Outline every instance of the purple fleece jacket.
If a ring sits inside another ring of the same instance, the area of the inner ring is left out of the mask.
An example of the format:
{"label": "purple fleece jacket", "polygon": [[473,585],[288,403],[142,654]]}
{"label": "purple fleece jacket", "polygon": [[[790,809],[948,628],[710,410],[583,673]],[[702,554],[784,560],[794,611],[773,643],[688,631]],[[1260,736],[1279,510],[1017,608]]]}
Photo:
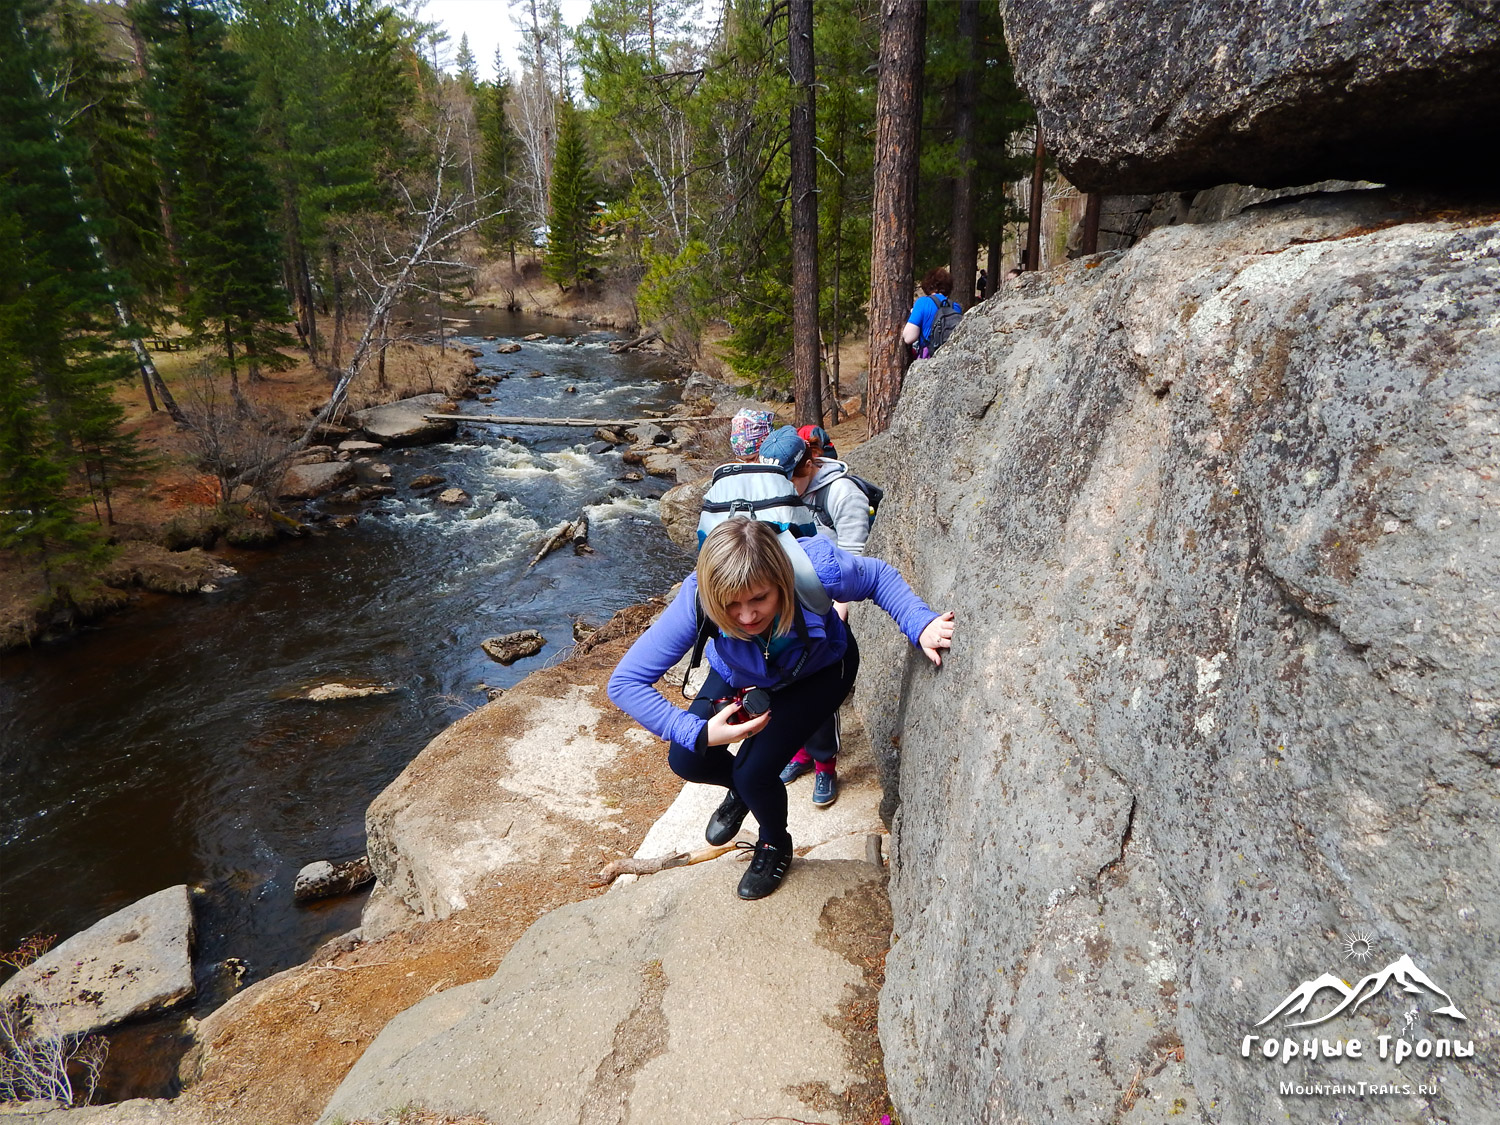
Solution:
{"label": "purple fleece jacket", "polygon": [[[697,578],[691,573],[664,614],[632,646],[609,679],[609,699],[658,737],[693,748],[706,721],[676,706],[653,687],[660,677],[691,649],[697,633]],[[914,646],[927,625],[939,615],[916,595],[894,567],[875,558],[852,555],[822,536],[799,540],[828,593],[834,600],[848,602],[871,599],[890,615]],[[735,688],[755,686],[775,688],[788,678],[803,654],[803,645],[792,632],[793,643],[772,658],[769,667],[758,644],[714,633],[705,650],[710,665]],[[806,676],[840,660],[848,647],[848,629],[833,609],[821,617],[803,609],[810,650],[799,675]]]}

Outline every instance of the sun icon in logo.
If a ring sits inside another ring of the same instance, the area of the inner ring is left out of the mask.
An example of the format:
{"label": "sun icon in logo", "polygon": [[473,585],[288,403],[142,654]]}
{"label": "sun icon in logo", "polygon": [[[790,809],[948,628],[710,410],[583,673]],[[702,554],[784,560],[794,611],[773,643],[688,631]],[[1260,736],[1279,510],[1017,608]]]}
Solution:
{"label": "sun icon in logo", "polygon": [[1349,936],[1343,943],[1346,958],[1361,962],[1367,960],[1373,953],[1373,941],[1369,934],[1360,932]]}

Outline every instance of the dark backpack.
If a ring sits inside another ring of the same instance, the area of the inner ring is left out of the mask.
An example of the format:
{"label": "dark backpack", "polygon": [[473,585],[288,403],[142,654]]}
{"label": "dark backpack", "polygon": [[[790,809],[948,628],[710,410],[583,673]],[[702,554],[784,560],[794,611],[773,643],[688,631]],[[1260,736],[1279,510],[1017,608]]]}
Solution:
{"label": "dark backpack", "polygon": [[[870,520],[872,526],[884,495],[882,488],[847,470],[826,483],[830,485],[839,479],[847,479],[856,485],[864,494],[869,504]],[[818,496],[813,499],[804,498],[804,502],[815,511],[820,523],[827,527],[833,528],[834,523],[823,501],[824,489],[820,487]]]}
{"label": "dark backpack", "polygon": [[928,356],[935,354],[947,340],[957,326],[963,314],[959,308],[951,303],[946,295],[938,294],[933,299],[937,306],[937,312],[932,325],[927,345]]}

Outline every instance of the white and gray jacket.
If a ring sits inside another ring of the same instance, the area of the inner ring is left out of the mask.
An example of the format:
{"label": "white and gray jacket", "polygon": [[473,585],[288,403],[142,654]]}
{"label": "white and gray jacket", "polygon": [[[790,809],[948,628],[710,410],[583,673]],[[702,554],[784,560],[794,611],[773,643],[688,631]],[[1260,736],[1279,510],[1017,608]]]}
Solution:
{"label": "white and gray jacket", "polygon": [[870,531],[870,504],[864,491],[848,477],[849,467],[842,461],[825,458],[818,460],[816,469],[803,498],[803,502],[814,511],[819,533],[835,541],[840,548],[855,554],[863,554]]}

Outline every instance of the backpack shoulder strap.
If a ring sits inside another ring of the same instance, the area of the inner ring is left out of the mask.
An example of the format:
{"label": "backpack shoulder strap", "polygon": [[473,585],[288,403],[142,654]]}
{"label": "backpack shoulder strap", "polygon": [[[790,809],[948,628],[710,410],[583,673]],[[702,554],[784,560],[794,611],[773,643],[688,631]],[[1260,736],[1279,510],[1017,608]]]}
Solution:
{"label": "backpack shoulder strap", "polygon": [[793,567],[796,592],[799,602],[819,616],[825,616],[832,608],[832,599],[823,585],[812,562],[796,537],[787,532],[781,532],[778,537]]}
{"label": "backpack shoulder strap", "polygon": [[766,464],[738,462],[730,462],[718,466],[713,471],[711,480],[715,483],[724,478],[743,474],[775,473],[783,476],[787,475],[778,466]]}
{"label": "backpack shoulder strap", "polygon": [[702,607],[701,601],[695,598],[695,612],[697,624],[694,643],[687,668],[684,673],[680,691],[683,698],[687,698],[686,693],[689,678],[702,660],[707,642],[715,631],[715,627]]}

